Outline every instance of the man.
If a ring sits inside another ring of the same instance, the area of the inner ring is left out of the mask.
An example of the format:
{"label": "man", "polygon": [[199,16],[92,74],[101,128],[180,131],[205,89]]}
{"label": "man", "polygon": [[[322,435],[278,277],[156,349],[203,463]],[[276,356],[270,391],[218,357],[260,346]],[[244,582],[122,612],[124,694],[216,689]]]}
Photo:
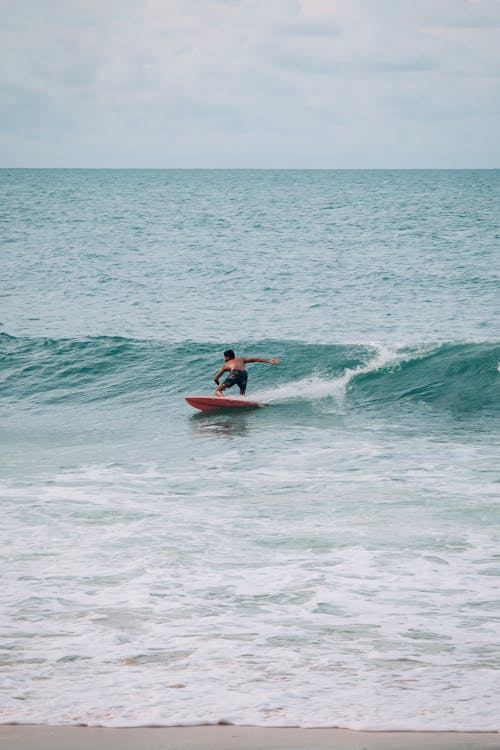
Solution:
{"label": "man", "polygon": [[[279,359],[271,359],[240,357],[236,357],[234,351],[230,349],[224,352],[224,364],[215,375],[214,380],[218,387],[214,394],[219,397],[224,397],[223,391],[237,384],[239,387],[241,395],[245,395],[247,382],[247,373],[245,368],[245,364],[255,362],[265,363],[274,365],[279,363]],[[219,384],[219,380],[224,372],[230,372],[223,383]]]}

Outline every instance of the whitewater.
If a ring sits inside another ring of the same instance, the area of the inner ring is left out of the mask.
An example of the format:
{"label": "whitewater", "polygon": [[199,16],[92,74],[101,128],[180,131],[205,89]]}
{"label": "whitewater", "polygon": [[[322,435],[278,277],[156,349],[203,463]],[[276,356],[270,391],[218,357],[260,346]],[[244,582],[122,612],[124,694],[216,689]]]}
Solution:
{"label": "whitewater", "polygon": [[[1,521],[2,586],[0,592],[0,722],[134,726],[218,723],[365,729],[498,731],[500,619],[500,430],[499,171],[444,172],[0,170],[3,276],[0,301]],[[226,347],[246,356],[280,357],[280,365],[249,364],[248,396],[267,402],[266,408],[242,413],[196,413],[184,402],[184,395],[209,395]]]}

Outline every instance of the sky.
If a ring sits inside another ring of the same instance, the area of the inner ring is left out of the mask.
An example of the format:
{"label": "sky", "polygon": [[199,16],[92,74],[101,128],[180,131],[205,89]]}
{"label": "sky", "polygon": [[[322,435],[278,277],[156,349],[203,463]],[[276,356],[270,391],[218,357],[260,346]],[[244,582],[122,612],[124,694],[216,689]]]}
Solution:
{"label": "sky", "polygon": [[500,0],[0,0],[0,167],[261,168],[499,168],[500,159]]}

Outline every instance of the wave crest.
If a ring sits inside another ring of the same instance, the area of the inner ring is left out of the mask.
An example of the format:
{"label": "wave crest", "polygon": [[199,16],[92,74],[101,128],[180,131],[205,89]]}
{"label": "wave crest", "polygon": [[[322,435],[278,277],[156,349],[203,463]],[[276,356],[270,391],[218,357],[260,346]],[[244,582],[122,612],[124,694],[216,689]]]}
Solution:
{"label": "wave crest", "polygon": [[[255,398],[285,404],[293,402],[298,409],[300,403],[331,399],[348,409],[422,407],[445,410],[456,415],[464,415],[487,411],[498,415],[500,403],[500,344],[487,342],[432,344],[391,350],[378,345],[320,345],[289,341],[266,341],[234,345],[237,350],[249,355],[280,356],[281,364],[276,369],[256,364],[250,366],[250,391]],[[208,392],[212,390],[212,376],[220,365],[221,353],[225,347],[196,342],[173,344],[161,341],[103,337],[76,339],[17,338],[0,333],[0,394],[16,401],[28,400],[46,403],[70,401],[85,402],[126,397],[128,401],[148,399],[154,390],[177,398],[190,392]]]}

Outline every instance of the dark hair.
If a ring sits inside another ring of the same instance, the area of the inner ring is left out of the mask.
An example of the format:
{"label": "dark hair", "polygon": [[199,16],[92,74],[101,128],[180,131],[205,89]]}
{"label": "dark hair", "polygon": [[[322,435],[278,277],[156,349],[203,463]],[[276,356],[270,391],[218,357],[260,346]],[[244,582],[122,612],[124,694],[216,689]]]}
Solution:
{"label": "dark hair", "polygon": [[224,357],[228,357],[229,359],[233,359],[235,358],[235,354],[233,350],[231,349],[229,349],[224,352]]}

